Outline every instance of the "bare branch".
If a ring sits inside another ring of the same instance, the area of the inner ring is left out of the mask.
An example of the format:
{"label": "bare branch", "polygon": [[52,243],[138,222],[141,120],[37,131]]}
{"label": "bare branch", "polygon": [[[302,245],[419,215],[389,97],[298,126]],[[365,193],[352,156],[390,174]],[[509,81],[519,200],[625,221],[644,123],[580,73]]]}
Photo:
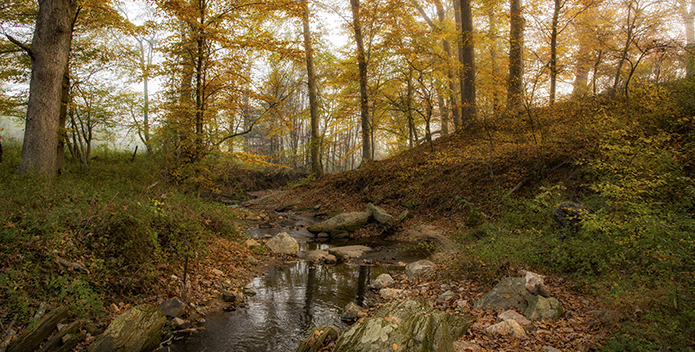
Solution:
{"label": "bare branch", "polygon": [[5,34],[9,41],[13,43],[25,51],[30,57],[33,61],[35,59],[34,54],[30,47],[16,39],[10,35],[9,34]]}

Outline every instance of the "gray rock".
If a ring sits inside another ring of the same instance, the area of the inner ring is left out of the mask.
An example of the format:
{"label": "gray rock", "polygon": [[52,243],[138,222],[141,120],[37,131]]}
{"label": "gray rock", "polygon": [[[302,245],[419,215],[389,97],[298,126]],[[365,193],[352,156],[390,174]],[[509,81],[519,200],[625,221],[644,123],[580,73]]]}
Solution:
{"label": "gray rock", "polygon": [[513,307],[516,307],[523,311],[528,307],[527,297],[534,296],[527,292],[525,286],[526,282],[525,278],[513,278],[507,277],[498,283],[491,291],[487,293],[480,299],[474,303],[474,308],[501,308],[505,309]]}
{"label": "gray rock", "polygon": [[455,341],[454,343],[454,347],[456,352],[475,352],[484,351],[484,350],[480,345],[467,341]]}
{"label": "gray rock", "polygon": [[544,283],[544,276],[528,271],[525,274],[526,284],[525,286],[528,292],[535,295],[539,295],[548,296],[548,290]]}
{"label": "gray rock", "polygon": [[513,320],[520,324],[522,326],[527,326],[531,325],[531,321],[522,315],[513,310],[508,310],[503,312],[498,315],[498,320],[499,322],[509,320]]}
{"label": "gray rock", "polygon": [[[334,352],[356,352],[393,351],[394,347],[400,352],[450,352],[454,351],[453,341],[446,313],[432,309],[424,299],[418,298],[412,300],[391,303],[378,310],[374,317],[364,319],[345,330],[338,340]],[[462,317],[468,321],[467,330],[476,318],[470,317]]]}
{"label": "gray rock", "polygon": [[259,264],[259,260],[252,256],[248,256],[247,258],[247,262],[251,265],[254,266]]}
{"label": "gray rock", "polygon": [[115,318],[108,327],[105,332],[96,339],[96,341],[89,346],[89,352],[138,352],[149,351],[157,347],[161,339],[161,330],[167,320],[164,314],[156,307],[148,305],[141,305],[131,309]]}
{"label": "gray rock", "polygon": [[386,226],[392,226],[394,222],[394,218],[383,209],[370,203],[366,206],[366,209],[379,224]]}
{"label": "gray rock", "polygon": [[436,264],[428,260],[419,260],[421,261],[414,262],[407,265],[405,271],[408,278],[414,278],[418,277],[423,276],[432,272],[437,268]]}
{"label": "gray rock", "polygon": [[256,240],[252,239],[247,239],[249,240],[246,240],[245,244],[247,247],[252,248],[259,247],[260,245]]}
{"label": "gray rock", "polygon": [[585,205],[571,202],[567,201],[563,201],[553,209],[552,214],[554,219],[563,227],[578,227],[582,220],[586,218],[591,212]]}
{"label": "gray rock", "polygon": [[393,300],[397,298],[403,291],[402,289],[386,288],[384,288],[379,291],[379,294],[383,300]]}
{"label": "gray rock", "polygon": [[368,286],[372,289],[377,290],[390,287],[395,282],[393,278],[389,274],[385,273],[378,275],[378,277]]}
{"label": "gray rock", "polygon": [[562,306],[556,298],[548,298],[533,295],[527,299],[528,305],[524,312],[525,316],[532,320],[554,319],[562,316],[563,312]]}
{"label": "gray rock", "polygon": [[367,212],[355,212],[351,213],[346,213],[340,214],[325,221],[307,227],[307,230],[313,233],[319,233],[324,232],[332,234],[344,231],[348,231],[349,232],[357,230],[366,224],[371,216],[371,214]]}
{"label": "gray rock", "polygon": [[330,236],[334,239],[344,239],[349,238],[349,232],[347,231],[339,231],[337,232],[333,232]]}
{"label": "gray rock", "polygon": [[291,255],[295,255],[299,249],[298,242],[288,234],[285,232],[283,232],[278,234],[266,243],[266,246],[274,252],[279,253]]}
{"label": "gray rock", "polygon": [[325,343],[327,339],[337,340],[339,335],[338,331],[332,327],[324,327],[322,328],[315,328],[310,331],[307,338],[306,338],[301,342],[297,352],[315,352],[319,350]]}
{"label": "gray rock", "polygon": [[177,317],[173,319],[172,320],[171,322],[175,329],[176,328],[180,328],[186,322],[182,319]]}
{"label": "gray rock", "polygon": [[36,350],[46,337],[55,329],[58,324],[67,318],[68,311],[68,307],[59,307],[43,317],[36,326],[19,336],[8,348],[8,352],[30,352]]}
{"label": "gray rock", "polygon": [[323,258],[324,263],[329,264],[334,264],[337,262],[337,258],[335,255],[329,254]]}
{"label": "gray rock", "polygon": [[307,260],[316,261],[322,260],[328,255],[329,255],[328,251],[324,250],[311,250],[306,253],[305,256]]}
{"label": "gray rock", "polygon": [[222,291],[222,300],[229,303],[236,304],[240,304],[244,302],[244,294],[241,292],[235,289],[235,290]]}
{"label": "gray rock", "polygon": [[495,333],[503,335],[510,335],[516,338],[523,339],[527,337],[526,332],[520,324],[513,320],[508,320],[489,326],[485,330],[487,333]]}
{"label": "gray rock", "polygon": [[182,316],[185,311],[185,304],[180,300],[176,296],[160,304],[159,308],[165,316],[170,317],[178,317]]}
{"label": "gray rock", "polygon": [[349,302],[344,308],[342,313],[340,317],[343,321],[351,322],[366,316],[366,314],[360,306],[353,302]]}
{"label": "gray rock", "polygon": [[447,290],[438,297],[436,301],[439,303],[448,301],[455,297],[456,295],[456,294],[449,290]]}
{"label": "gray rock", "polygon": [[242,289],[242,293],[245,295],[250,296],[254,296],[258,293],[255,290],[249,287],[245,287]]}

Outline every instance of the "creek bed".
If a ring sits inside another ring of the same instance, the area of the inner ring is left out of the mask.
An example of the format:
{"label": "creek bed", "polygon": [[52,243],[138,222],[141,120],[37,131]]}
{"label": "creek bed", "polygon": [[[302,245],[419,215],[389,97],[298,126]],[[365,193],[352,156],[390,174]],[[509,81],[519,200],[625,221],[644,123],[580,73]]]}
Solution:
{"label": "creek bed", "polygon": [[[374,239],[357,241],[314,242],[302,229],[279,228],[261,229],[255,228],[246,232],[253,238],[286,231],[300,242],[300,258],[305,251],[348,245],[365,245],[375,248],[374,252],[369,252],[352,263],[343,263],[335,265],[320,264],[301,260],[273,268],[261,276],[255,278],[248,286],[256,291],[256,295],[247,297],[247,307],[230,312],[218,312],[205,316],[204,330],[172,345],[169,350],[184,352],[193,351],[224,352],[296,351],[299,343],[314,326],[333,326],[341,332],[347,325],[339,319],[343,309],[350,301],[366,308],[377,297],[367,287],[380,273],[402,271],[404,266],[389,263],[410,262],[425,258],[428,253],[408,244]],[[363,265],[364,261],[385,263],[381,265]]]}

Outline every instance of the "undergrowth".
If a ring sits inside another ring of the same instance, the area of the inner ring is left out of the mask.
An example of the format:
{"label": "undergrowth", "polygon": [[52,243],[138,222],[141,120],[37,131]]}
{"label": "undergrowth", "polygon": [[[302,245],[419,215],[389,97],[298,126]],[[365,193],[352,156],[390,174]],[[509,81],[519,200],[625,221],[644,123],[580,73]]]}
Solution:
{"label": "undergrowth", "polygon": [[[572,168],[580,177],[571,181],[558,177],[540,178],[523,192],[507,197],[499,197],[500,214],[476,227],[462,225],[453,235],[462,245],[464,254],[458,260],[456,267],[464,275],[490,283],[501,276],[509,274],[508,267],[521,265],[571,277],[577,290],[600,297],[605,308],[617,311],[620,321],[611,327],[611,338],[603,342],[604,351],[653,351],[658,350],[691,351],[695,346],[695,184],[693,179],[695,148],[695,105],[690,97],[695,83],[688,81],[670,86],[647,86],[633,90],[635,105],[628,110],[618,102],[591,106],[592,115],[584,117],[581,129],[571,133],[595,136],[579,147],[589,152],[571,159]],[[577,227],[563,227],[553,219],[553,208],[562,201],[577,201],[588,206],[590,212]]]}
{"label": "undergrowth", "polygon": [[[78,164],[68,163],[62,175],[51,179],[27,175],[18,175],[15,171],[19,161],[19,146],[5,144],[4,160],[0,167],[0,263],[0,320],[4,325],[16,317],[19,324],[25,323],[43,300],[50,305],[67,305],[76,315],[100,317],[114,300],[151,295],[166,288],[162,287],[160,278],[172,275],[174,264],[182,262],[185,255],[205,255],[207,242],[214,237],[236,238],[238,234],[234,223],[239,211],[206,201],[193,194],[180,193],[176,187],[166,183],[162,167],[155,158],[139,158],[131,163],[130,155],[111,152],[94,159],[88,173],[83,172]],[[71,267],[64,262],[79,264]]]}

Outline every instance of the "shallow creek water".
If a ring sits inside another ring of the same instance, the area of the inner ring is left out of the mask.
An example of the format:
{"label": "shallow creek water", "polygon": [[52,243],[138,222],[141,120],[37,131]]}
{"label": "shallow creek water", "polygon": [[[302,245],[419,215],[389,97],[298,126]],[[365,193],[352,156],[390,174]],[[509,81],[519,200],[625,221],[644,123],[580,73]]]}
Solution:
{"label": "shallow creek water", "polygon": [[[231,312],[219,312],[206,316],[205,329],[182,342],[178,342],[171,346],[170,351],[206,351],[210,352],[225,351],[249,352],[254,351],[296,351],[299,343],[313,327],[330,325],[342,331],[347,325],[339,319],[342,310],[351,300],[366,308],[375,297],[367,287],[380,273],[405,270],[403,266],[393,265],[368,265],[349,263],[326,265],[300,260],[271,269],[262,276],[256,277],[248,286],[256,291],[257,295],[247,297],[247,307]],[[250,228],[247,234],[253,238],[286,231],[300,242],[300,259],[305,251],[316,249],[326,249],[337,246],[359,244],[370,246],[376,249],[358,260],[397,262],[410,262],[424,258],[426,253],[404,244],[379,240],[365,241],[313,242],[310,234],[300,227],[289,226],[285,228]]]}

